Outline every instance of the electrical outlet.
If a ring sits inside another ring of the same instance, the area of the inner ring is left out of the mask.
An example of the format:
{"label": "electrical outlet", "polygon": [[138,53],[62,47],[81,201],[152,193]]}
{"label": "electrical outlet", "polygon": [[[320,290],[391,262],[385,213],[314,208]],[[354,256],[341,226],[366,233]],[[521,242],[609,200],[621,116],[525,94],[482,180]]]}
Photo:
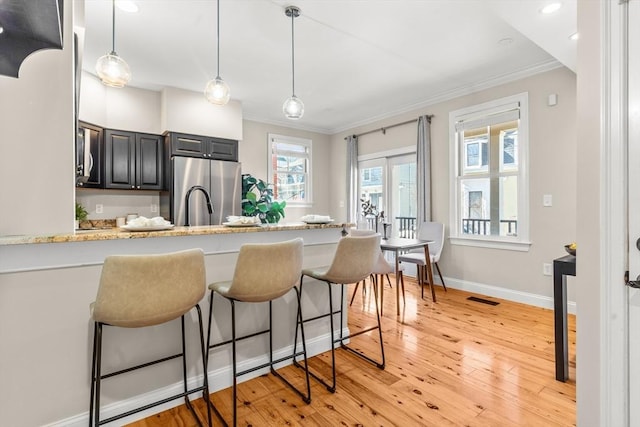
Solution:
{"label": "electrical outlet", "polygon": [[96,204],[96,213],[99,214],[103,213],[103,205],[101,204]]}
{"label": "electrical outlet", "polygon": [[158,211],[158,205],[156,204],[152,204],[151,203],[150,210],[153,213],[157,213]]}
{"label": "electrical outlet", "polygon": [[549,263],[543,263],[543,275],[547,276],[551,276],[552,274],[552,265]]}

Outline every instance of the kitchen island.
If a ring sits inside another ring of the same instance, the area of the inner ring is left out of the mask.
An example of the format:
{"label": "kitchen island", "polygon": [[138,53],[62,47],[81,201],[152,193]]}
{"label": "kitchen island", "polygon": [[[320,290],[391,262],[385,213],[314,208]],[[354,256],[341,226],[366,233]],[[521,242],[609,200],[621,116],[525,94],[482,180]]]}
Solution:
{"label": "kitchen island", "polygon": [[[208,282],[232,279],[239,246],[245,243],[274,242],[300,237],[304,240],[304,268],[329,264],[342,231],[350,224],[307,225],[300,222],[273,226],[247,227],[177,227],[166,231],[128,232],[117,229],[84,231],[75,233],[40,236],[0,236],[0,365],[0,410],[4,422],[13,426],[47,425],[86,426],[89,399],[91,347],[93,327],[88,306],[95,298],[104,257],[113,254],[144,254],[169,252],[199,247],[204,251]],[[181,387],[180,361],[176,360],[105,382],[103,390],[104,417],[179,391]],[[174,354],[179,340],[179,321],[148,328],[126,330],[107,328],[104,338],[112,343],[104,350],[103,361],[106,373],[144,358]],[[289,353],[295,326],[295,297],[294,293],[274,302],[274,322],[278,325],[274,338],[275,357]],[[230,350],[224,347],[210,353],[208,373],[212,392],[231,385]],[[267,324],[267,304],[239,304],[238,309],[238,334],[256,331]],[[239,363],[244,368],[264,363],[268,349],[267,337],[254,337],[238,347]],[[305,325],[309,354],[314,355],[329,350],[328,318]],[[307,287],[302,302],[306,318],[328,311],[327,286]],[[212,327],[212,343],[230,337],[229,303],[216,297]],[[190,315],[187,319],[189,381],[200,382],[203,374],[197,368],[197,320]],[[176,401],[140,414],[130,420],[141,418],[180,403]],[[35,411],[31,397],[35,387],[41,397]],[[208,292],[201,305],[206,320],[209,306]]]}

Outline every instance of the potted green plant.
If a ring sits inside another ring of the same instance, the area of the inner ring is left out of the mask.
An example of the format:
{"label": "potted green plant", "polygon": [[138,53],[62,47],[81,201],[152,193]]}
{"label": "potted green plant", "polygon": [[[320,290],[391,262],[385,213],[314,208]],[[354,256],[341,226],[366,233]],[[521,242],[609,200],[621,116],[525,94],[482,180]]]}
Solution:
{"label": "potted green plant", "polygon": [[78,230],[80,221],[86,220],[88,215],[88,213],[84,207],[80,204],[77,202],[75,202],[75,228]]}
{"label": "potted green plant", "polygon": [[258,216],[262,223],[277,223],[280,219],[285,217],[284,209],[286,206],[286,201],[277,202],[273,200],[273,190],[266,181],[254,177],[250,174],[243,174],[242,179],[242,212],[243,216]]}

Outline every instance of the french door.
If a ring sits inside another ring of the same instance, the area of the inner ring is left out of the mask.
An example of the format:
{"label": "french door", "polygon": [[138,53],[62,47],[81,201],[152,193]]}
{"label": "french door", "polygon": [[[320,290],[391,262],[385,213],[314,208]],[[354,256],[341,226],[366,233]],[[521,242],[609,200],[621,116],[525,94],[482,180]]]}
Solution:
{"label": "french door", "polygon": [[[375,206],[378,212],[384,211],[384,222],[391,224],[391,230],[388,237],[394,237],[401,236],[406,237],[415,231],[415,225],[417,205],[416,190],[416,160],[415,153],[399,155],[374,157],[359,161],[359,199],[368,201]],[[362,218],[362,202],[359,202],[359,216],[362,220],[361,225],[375,228],[374,218]],[[384,232],[379,225],[379,232]]]}
{"label": "french door", "polygon": [[[627,27],[628,33],[627,50],[626,55],[628,63],[628,100],[627,104],[628,124],[628,186],[629,264],[630,278],[635,279],[640,276],[640,58],[638,54],[640,50],[640,29],[637,24],[640,20],[640,1],[633,0],[628,3]],[[628,287],[628,341],[629,400],[629,426],[640,426],[640,368],[640,288]]]}

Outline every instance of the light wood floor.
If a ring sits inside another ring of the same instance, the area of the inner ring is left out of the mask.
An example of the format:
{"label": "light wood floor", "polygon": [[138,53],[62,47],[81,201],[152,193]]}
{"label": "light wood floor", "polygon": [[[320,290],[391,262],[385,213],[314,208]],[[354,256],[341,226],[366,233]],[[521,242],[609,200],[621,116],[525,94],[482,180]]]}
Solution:
{"label": "light wood floor", "polygon": [[[424,301],[415,282],[407,280],[406,307],[398,319],[395,314],[395,289],[385,288],[385,304],[383,320],[383,334],[387,363],[384,371],[343,350],[337,350],[338,389],[333,395],[312,379],[312,402],[308,406],[272,375],[265,375],[240,384],[238,404],[239,425],[263,426],[280,425],[337,426],[575,426],[575,317],[569,316],[570,380],[566,383],[554,381],[553,311],[486,297],[501,304],[493,306],[467,300],[472,294],[451,289],[446,293],[437,286],[437,303],[433,305],[426,288]],[[137,427],[197,425],[183,405],[132,424]],[[358,326],[375,324],[373,302],[358,295],[349,311],[350,326],[354,331]],[[352,339],[352,347],[378,352],[377,330]],[[210,395],[227,419],[231,420],[231,390],[227,389]],[[310,359],[311,367],[330,375],[330,351]],[[290,378],[299,378],[295,383],[302,384],[302,370],[289,366],[278,371]],[[201,398],[194,403],[205,420],[206,409]],[[214,425],[221,424],[214,416]]]}

